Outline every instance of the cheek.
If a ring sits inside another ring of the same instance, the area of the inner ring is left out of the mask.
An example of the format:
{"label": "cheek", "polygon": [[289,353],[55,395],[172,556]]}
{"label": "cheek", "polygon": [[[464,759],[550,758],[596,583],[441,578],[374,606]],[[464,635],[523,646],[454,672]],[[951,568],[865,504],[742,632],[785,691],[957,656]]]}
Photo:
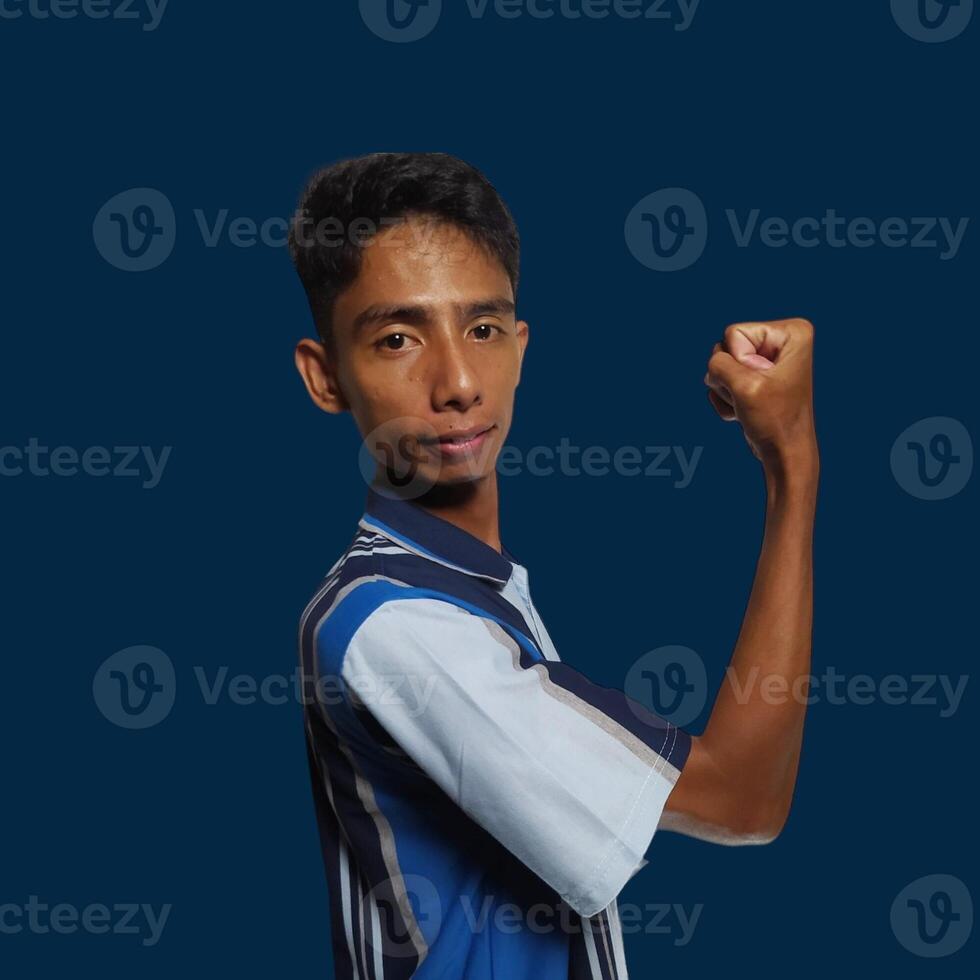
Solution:
{"label": "cheek", "polygon": [[506,356],[501,357],[495,365],[496,386],[503,394],[516,388],[520,374],[520,361],[513,353],[509,351]]}
{"label": "cheek", "polygon": [[424,395],[423,379],[418,376],[417,370],[413,372],[407,368],[399,372],[387,371],[383,378],[376,373],[365,373],[355,381],[355,385],[358,413],[372,427],[397,417],[420,415],[420,401]]}

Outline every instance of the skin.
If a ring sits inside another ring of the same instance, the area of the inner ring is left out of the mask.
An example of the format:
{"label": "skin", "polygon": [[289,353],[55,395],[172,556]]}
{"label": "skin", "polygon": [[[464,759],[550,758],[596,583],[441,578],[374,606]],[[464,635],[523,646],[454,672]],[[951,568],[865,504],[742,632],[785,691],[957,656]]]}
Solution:
{"label": "skin", "polygon": [[[418,475],[411,492],[417,503],[501,551],[496,459],[509,430],[530,328],[513,314],[514,294],[504,268],[455,228],[415,218],[378,234],[366,249],[358,279],[336,299],[333,322],[334,351],[309,338],[298,342],[295,363],[313,402],[329,413],[351,412],[363,438],[397,448],[399,463],[411,462]],[[751,594],[728,672],[703,735],[693,737],[690,755],[661,817],[660,828],[723,844],[768,843],[780,833],[788,817],[799,761],[807,693],[777,697],[758,678],[771,677],[787,691],[810,672],[812,616],[812,537],[819,468],[812,404],[813,326],[804,319],[729,325],[712,351],[704,378],[710,402],[722,419],[739,422],[750,448],[763,467],[767,494],[765,531]],[[444,460],[424,439],[487,423],[494,426],[480,450],[461,459]],[[358,328],[355,321],[373,308],[389,308],[389,314]],[[469,308],[489,300],[510,305],[490,311]],[[376,480],[386,471],[379,463]]]}
{"label": "skin", "polygon": [[[401,469],[414,459],[418,475],[412,486],[415,502],[501,551],[496,461],[510,428],[521,366],[529,335],[528,323],[514,319],[514,291],[502,265],[468,240],[463,231],[414,219],[379,233],[366,248],[357,280],[336,299],[333,318],[334,356],[318,341],[303,339],[295,350],[296,366],[313,401],[327,413],[351,412],[363,439],[377,434],[394,449]],[[443,460],[433,448],[419,444],[424,439],[490,423],[494,426],[477,451],[459,460]],[[403,315],[392,313],[357,330],[355,319],[375,307],[402,307]],[[510,307],[491,312],[465,309],[492,301]],[[384,478],[379,465],[376,480]]]}
{"label": "skin", "polygon": [[[733,656],[703,735],[693,738],[690,756],[667,802],[660,827],[722,844],[768,843],[778,837],[788,818],[798,769],[810,670],[813,596],[812,539],[819,473],[819,458],[812,403],[813,324],[803,318],[769,322],[732,324],[713,348],[704,379],[712,406],[725,421],[738,421],[752,452],[762,464],[767,494],[764,537],[748,604]],[[758,682],[770,676],[772,688]]]}

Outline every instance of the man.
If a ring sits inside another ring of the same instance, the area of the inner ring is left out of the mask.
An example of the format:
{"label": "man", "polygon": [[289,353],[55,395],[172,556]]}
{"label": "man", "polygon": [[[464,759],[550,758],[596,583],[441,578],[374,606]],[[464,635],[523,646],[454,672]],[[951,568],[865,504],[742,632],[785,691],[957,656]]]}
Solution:
{"label": "man", "polygon": [[509,429],[530,327],[516,316],[520,240],[506,206],[478,170],[446,154],[383,153],[344,161],[315,175],[305,190],[290,235],[291,254],[306,292],[319,336],[297,344],[295,362],[314,404],[330,413],[352,412],[374,473],[356,536],[315,592],[300,621],[300,667],[316,684],[317,698],[304,709],[307,748],[330,895],[337,977],[606,978],[627,976],[615,897],[639,867],[658,827],[722,844],[770,843],[780,832],[789,811],[800,753],[805,699],[773,698],[746,682],[755,673],[784,677],[788,689],[809,670],[812,607],[811,542],[819,464],[811,400],[812,325],[803,320],[730,325],[708,359],[707,394],[721,418],[738,421],[766,476],[766,530],[753,588],[729,672],[703,735],[693,736],[562,662],[530,598],[527,570],[501,542],[495,462]]}

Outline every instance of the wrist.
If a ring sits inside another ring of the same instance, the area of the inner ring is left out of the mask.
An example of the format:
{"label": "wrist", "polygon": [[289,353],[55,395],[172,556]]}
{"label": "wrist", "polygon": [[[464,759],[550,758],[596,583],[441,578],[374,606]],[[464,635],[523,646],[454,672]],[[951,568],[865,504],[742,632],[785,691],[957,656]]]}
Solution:
{"label": "wrist", "polygon": [[815,440],[807,440],[788,446],[776,447],[762,459],[767,486],[771,489],[781,489],[790,488],[802,490],[815,489],[818,482],[820,469],[819,454]]}

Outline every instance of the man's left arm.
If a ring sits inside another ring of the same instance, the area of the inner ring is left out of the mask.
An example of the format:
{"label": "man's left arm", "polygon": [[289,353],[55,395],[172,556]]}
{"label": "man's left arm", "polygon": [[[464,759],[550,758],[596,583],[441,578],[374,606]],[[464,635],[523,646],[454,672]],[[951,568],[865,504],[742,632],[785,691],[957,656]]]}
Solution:
{"label": "man's left arm", "polygon": [[[764,538],[749,601],[726,677],[702,735],[693,736],[688,760],[661,817],[659,827],[721,844],[768,843],[780,833],[789,813],[800,758],[810,664],[813,598],[812,541],[819,467],[812,408],[812,325],[802,319],[730,326],[723,342],[715,345],[705,380],[713,406],[726,421],[739,420],[752,450],[763,466],[767,496]],[[708,561],[723,561],[723,555],[708,554]]]}

